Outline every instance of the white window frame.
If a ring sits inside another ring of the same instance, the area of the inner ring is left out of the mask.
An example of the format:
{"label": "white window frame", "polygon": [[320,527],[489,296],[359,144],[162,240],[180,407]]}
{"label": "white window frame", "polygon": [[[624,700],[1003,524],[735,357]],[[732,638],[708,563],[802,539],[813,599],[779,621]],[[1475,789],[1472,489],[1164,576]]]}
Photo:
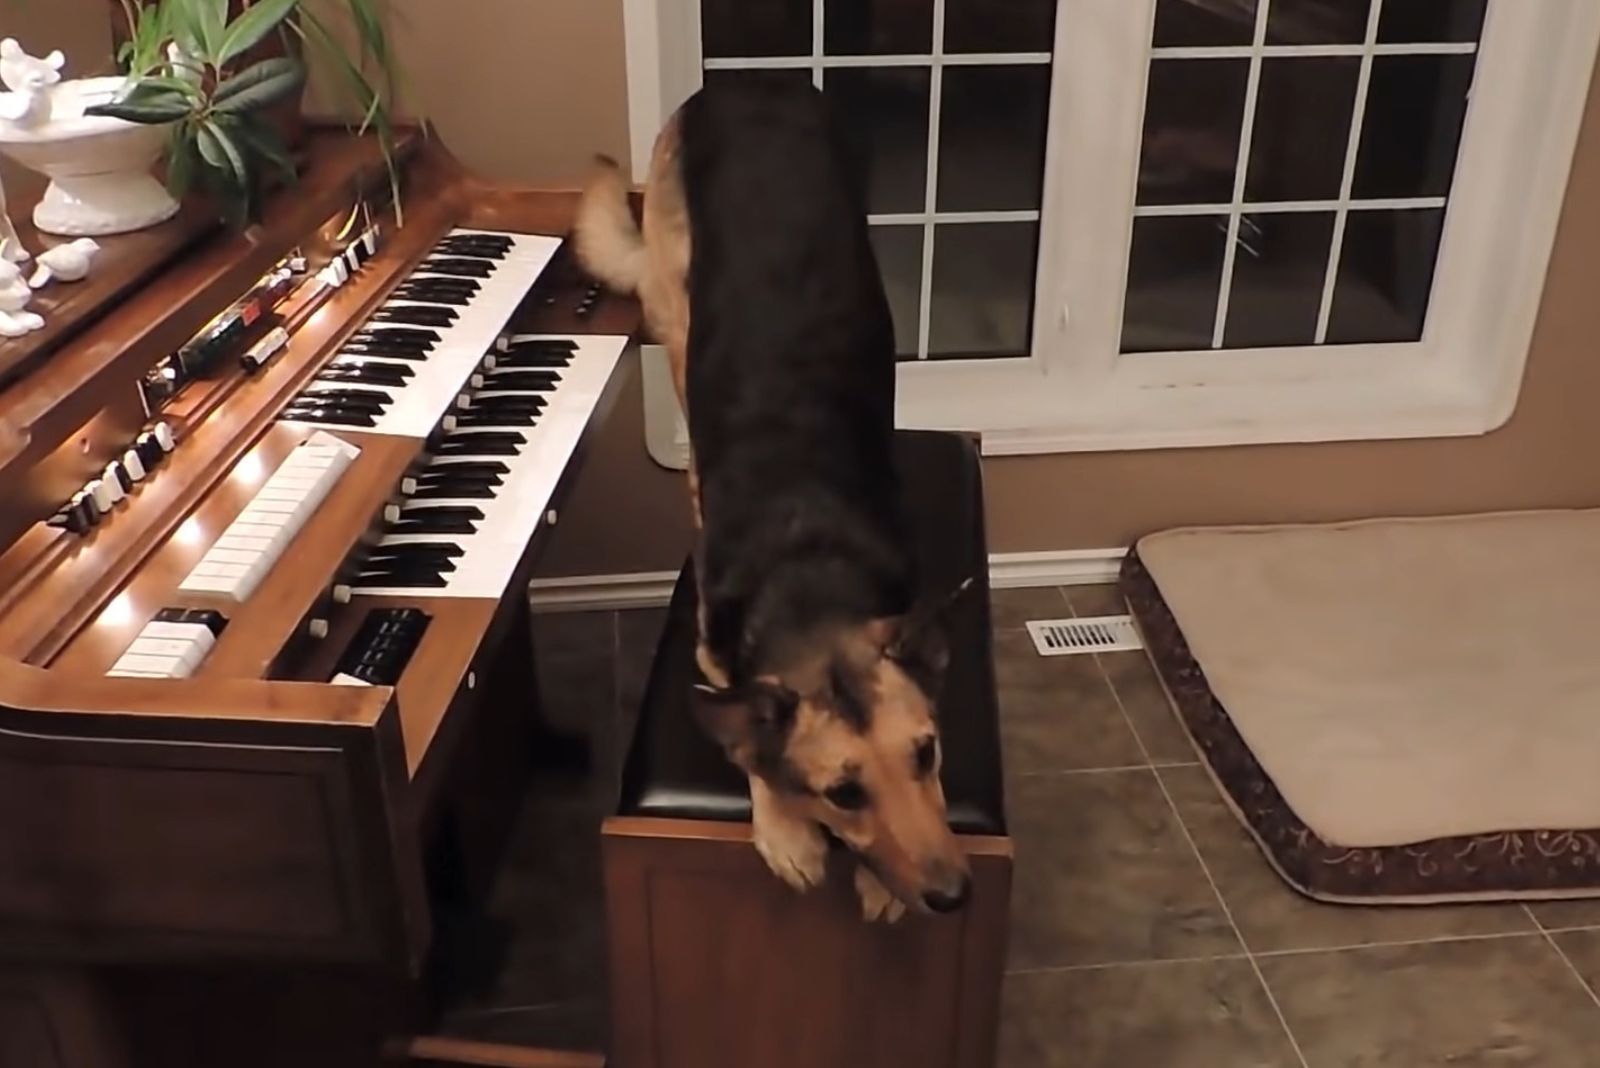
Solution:
{"label": "white window frame", "polygon": [[[1424,334],[1420,343],[1121,354],[1119,350],[1126,269],[1132,233],[1145,90],[1156,0],[1059,0],[1031,354],[1030,358],[901,363],[899,417],[902,426],[981,430],[988,454],[1013,454],[1482,435],[1502,426],[1515,410],[1600,42],[1600,4],[1592,0],[1490,0]],[[670,111],[702,84],[698,0],[624,0],[634,177],[645,175],[654,135]],[[1351,54],[1362,56],[1358,111],[1374,54],[1414,49],[1369,44],[1306,48],[1263,46],[1261,23],[1255,44],[1230,51],[1252,58],[1252,91],[1263,54]],[[935,116],[943,65],[973,59],[942,56],[942,0],[934,0],[937,18],[933,55],[902,60],[932,67]],[[881,57],[810,57],[771,61],[768,65],[808,67],[882,63]],[[1336,240],[1342,235],[1353,159],[1347,161],[1344,197],[1321,206],[1336,212]],[[920,342],[926,350],[930,259],[925,254]],[[1216,207],[1238,225],[1243,174],[1232,203]],[[1384,0],[1373,0],[1373,27]]]}

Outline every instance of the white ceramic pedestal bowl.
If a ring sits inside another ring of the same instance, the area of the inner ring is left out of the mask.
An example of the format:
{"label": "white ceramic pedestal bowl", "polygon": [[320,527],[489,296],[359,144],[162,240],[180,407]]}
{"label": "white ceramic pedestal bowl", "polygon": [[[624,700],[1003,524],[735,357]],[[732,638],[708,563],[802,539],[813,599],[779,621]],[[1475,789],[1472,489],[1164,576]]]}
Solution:
{"label": "white ceramic pedestal bowl", "polygon": [[95,236],[135,231],[165,221],[177,212],[179,205],[151,173],[167,142],[169,125],[142,125],[111,117],[84,115],[84,109],[111,101],[125,83],[121,76],[64,81],[53,88],[51,119],[33,128],[0,120],[0,153],[52,179],[32,218],[38,230],[62,236]]}

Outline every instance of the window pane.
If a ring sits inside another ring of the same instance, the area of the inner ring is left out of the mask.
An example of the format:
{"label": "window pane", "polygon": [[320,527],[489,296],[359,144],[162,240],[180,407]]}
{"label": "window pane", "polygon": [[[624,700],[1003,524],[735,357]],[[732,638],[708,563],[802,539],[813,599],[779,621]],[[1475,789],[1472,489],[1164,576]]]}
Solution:
{"label": "window pane", "polygon": [[1378,40],[1383,43],[1448,42],[1474,42],[1479,40],[1486,11],[1486,0],[1405,0],[1386,3],[1380,17]]}
{"label": "window pane", "polygon": [[1410,342],[1419,340],[1424,327],[1444,221],[1443,209],[1394,211],[1353,211],[1349,213],[1327,338],[1330,343]]}
{"label": "window pane", "polygon": [[922,260],[924,229],[919,225],[871,226],[869,233],[893,317],[897,352],[900,359],[916,359],[919,339]]}
{"label": "window pane", "polygon": [[1030,350],[1031,323],[1039,227],[1031,223],[1003,223],[999,224],[947,224],[936,227],[930,327],[930,358],[966,358],[1026,356]]}
{"label": "window pane", "polygon": [[1314,213],[1263,213],[1241,217],[1224,343],[1228,347],[1309,345],[1314,343],[1328,263],[1334,220],[1332,212]]}
{"label": "window pane", "polygon": [[1210,349],[1216,315],[1228,225],[1226,215],[1204,216],[1139,217],[1134,220],[1122,338],[1123,352]]}
{"label": "window pane", "polygon": [[1245,199],[1257,202],[1337,198],[1340,193],[1352,112],[1360,67],[1359,57],[1331,57],[1323,58],[1268,58],[1262,64]]}
{"label": "window pane", "polygon": [[1247,60],[1181,60],[1159,59],[1151,62],[1140,164],[1138,202],[1144,204],[1207,203],[1230,201],[1232,197],[1249,64]]}
{"label": "window pane", "polygon": [[[1341,44],[1361,43],[1365,41],[1371,0],[1273,0],[1268,15],[1267,42],[1271,44]],[[1394,0],[1400,4],[1412,3],[1416,0]]]}
{"label": "window pane", "polygon": [[796,55],[810,55],[812,51],[812,0],[701,0],[703,53],[707,57]]}
{"label": "window pane", "polygon": [[1049,65],[946,67],[943,78],[937,206],[940,211],[1029,210],[1040,207],[1051,72]]}
{"label": "window pane", "polygon": [[825,53],[832,55],[930,53],[932,46],[933,0],[826,0],[824,16]]}
{"label": "window pane", "polygon": [[1354,196],[1360,198],[1443,196],[1449,194],[1476,60],[1472,55],[1404,55],[1377,57],[1373,63],[1370,88],[1355,177]]}
{"label": "window pane", "polygon": [[736,85],[787,84],[798,86],[808,86],[812,84],[812,73],[809,68],[799,69],[713,69],[702,72],[705,85],[722,84]]}
{"label": "window pane", "polygon": [[945,47],[946,52],[1050,52],[1054,46],[1056,0],[946,0]]}
{"label": "window pane", "polygon": [[824,75],[824,90],[846,136],[850,155],[864,190],[869,212],[923,212],[926,201],[927,144],[929,113],[930,71],[925,68],[828,69]]}
{"label": "window pane", "polygon": [[1155,19],[1154,44],[1160,47],[1247,45],[1253,42],[1256,17],[1256,0],[1158,0]]}

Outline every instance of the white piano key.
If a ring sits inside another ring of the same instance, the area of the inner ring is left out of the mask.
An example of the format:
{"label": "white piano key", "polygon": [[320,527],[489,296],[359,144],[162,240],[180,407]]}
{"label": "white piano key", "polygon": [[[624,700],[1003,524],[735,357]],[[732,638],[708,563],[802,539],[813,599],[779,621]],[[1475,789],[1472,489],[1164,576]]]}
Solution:
{"label": "white piano key", "polygon": [[[473,462],[499,462],[508,469],[490,498],[447,498],[414,500],[414,506],[470,506],[485,513],[473,533],[392,534],[380,539],[380,546],[415,544],[454,544],[464,551],[452,561],[456,570],[444,574],[445,588],[421,588],[429,596],[498,598],[502,596],[531,537],[543,522],[554,492],[628,341],[620,336],[587,335],[570,338],[578,345],[557,389],[544,395],[549,403],[534,426],[507,427],[521,433],[527,441],[516,455],[451,454],[437,457],[435,470]],[[357,592],[364,595],[417,595],[419,588],[358,586]],[[561,335],[529,335],[529,339],[569,340]]]}
{"label": "white piano key", "polygon": [[184,590],[215,593],[240,601],[245,600],[276,563],[292,539],[315,512],[360,450],[320,430],[289,455],[179,585]]}

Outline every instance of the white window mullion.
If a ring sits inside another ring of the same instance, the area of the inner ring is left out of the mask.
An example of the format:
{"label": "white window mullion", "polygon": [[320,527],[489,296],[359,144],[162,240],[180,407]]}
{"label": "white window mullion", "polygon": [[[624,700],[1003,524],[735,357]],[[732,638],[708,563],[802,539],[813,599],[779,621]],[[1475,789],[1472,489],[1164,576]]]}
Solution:
{"label": "white window mullion", "polygon": [[1364,48],[1353,105],[1339,200],[1336,211],[1315,337],[1315,344],[1325,344],[1330,323],[1332,307],[1353,191],[1354,178],[1362,135],[1383,0],[1372,0]]}
{"label": "white window mullion", "polygon": [[813,85],[820,92],[823,88],[823,59],[825,51],[825,0],[813,0],[813,37],[811,61],[811,70]]}
{"label": "white window mullion", "polygon": [[917,360],[929,359],[933,282],[933,264],[937,205],[940,132],[942,117],[942,93],[943,71],[940,60],[943,54],[944,42],[945,0],[933,0],[932,61],[930,80],[929,127],[923,232],[922,266],[920,291]]}
{"label": "white window mullion", "polygon": [[1212,342],[1212,348],[1221,348],[1224,342],[1242,214],[1254,128],[1269,5],[1261,2],[1257,9],[1250,60],[1232,199],[1229,207],[1226,242]]}

